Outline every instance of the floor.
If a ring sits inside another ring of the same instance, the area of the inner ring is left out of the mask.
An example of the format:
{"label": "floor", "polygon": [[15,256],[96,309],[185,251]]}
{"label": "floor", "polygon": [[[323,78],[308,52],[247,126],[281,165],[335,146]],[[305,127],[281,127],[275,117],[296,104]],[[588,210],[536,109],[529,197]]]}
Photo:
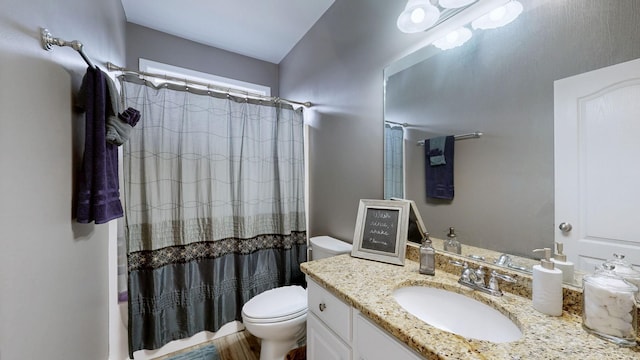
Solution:
{"label": "floor", "polygon": [[259,360],[260,354],[260,341],[245,330],[240,332],[239,332],[198,345],[181,351],[172,353],[155,359],[153,360],[165,360],[173,356],[205,346],[212,344],[217,348],[220,355],[220,360]]}
{"label": "floor", "polygon": [[214,345],[215,345],[219,352],[221,360],[259,360],[260,354],[260,340],[249,333],[245,330],[212,341]]}
{"label": "floor", "polygon": [[[198,348],[212,344],[216,347],[220,356],[220,360],[259,360],[260,356],[260,340],[249,333],[245,330],[201,344],[186,349],[153,359],[154,360],[165,360],[176,355],[197,349]],[[306,360],[306,346],[302,346],[289,352],[286,357],[286,360]]]}

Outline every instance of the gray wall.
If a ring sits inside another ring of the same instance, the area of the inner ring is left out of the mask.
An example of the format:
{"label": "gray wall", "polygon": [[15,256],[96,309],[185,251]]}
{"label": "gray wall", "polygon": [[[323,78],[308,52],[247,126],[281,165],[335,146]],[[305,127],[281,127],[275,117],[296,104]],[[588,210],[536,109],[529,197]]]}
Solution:
{"label": "gray wall", "polygon": [[337,0],[334,4],[291,51],[280,64],[280,91],[282,97],[297,100],[308,100],[315,104],[311,109],[305,109],[305,119],[310,125],[310,172],[308,180],[310,189],[309,230],[310,236],[326,234],[351,242],[353,238],[359,199],[380,199],[383,195],[383,136],[383,69],[394,60],[406,53],[424,38],[424,34],[403,34],[396,28],[396,18],[407,3],[403,0],[390,1],[380,0]]}
{"label": "gray wall", "polygon": [[138,59],[142,58],[233,79],[271,87],[271,96],[278,96],[278,65],[204,45],[138,25],[127,22],[126,67],[132,69],[138,69]]}
{"label": "gray wall", "polygon": [[[529,240],[549,245],[553,239],[553,117],[552,98],[553,80],[639,56],[636,41],[620,30],[617,18],[628,18],[637,13],[637,0],[607,2],[606,13],[612,18],[603,18],[595,11],[584,14],[583,1],[523,0],[525,6],[533,7],[535,12],[558,12],[544,26],[542,35],[534,18],[518,20],[507,27],[491,32],[501,44],[488,49],[475,44],[473,39],[462,47],[444,53],[449,72],[457,70],[463,57],[472,57],[490,71],[486,81],[473,82],[478,70],[465,69],[472,87],[447,82],[450,74],[439,70],[427,80],[447,90],[456,87],[469,96],[479,89],[484,94],[495,92],[511,97],[530,86],[535,102],[525,106],[520,102],[505,103],[500,101],[485,104],[484,113],[495,114],[477,119],[475,111],[458,105],[456,116],[429,124],[430,129],[413,129],[406,147],[413,152],[423,150],[411,144],[431,131],[436,134],[481,131],[487,133],[482,139],[461,141],[456,144],[456,196],[474,200],[474,207],[465,207],[455,214],[450,212],[451,206],[432,204],[435,211],[445,219],[439,223],[430,222],[429,214],[422,214],[428,229],[437,237],[442,237],[447,226],[457,226],[462,242],[468,242],[478,229],[490,231],[492,235],[485,237],[479,245],[508,248],[512,253],[525,254],[530,250]],[[400,58],[421,42],[421,34],[405,34],[398,31],[394,22],[407,1],[338,0],[280,64],[280,87],[282,97],[310,101],[318,105],[304,112],[310,124],[310,235],[327,234],[352,241],[358,201],[362,198],[382,198],[383,194],[383,69],[394,60]],[[535,79],[545,58],[555,58],[566,57],[562,66],[544,75],[544,83],[525,83],[502,86],[505,67],[516,63],[531,64],[525,71]],[[411,189],[408,196],[425,209],[423,164],[419,153],[408,164]],[[485,157],[494,171],[478,176],[483,170],[474,160],[481,146],[489,142],[495,143],[494,154]],[[617,33],[627,45],[595,44],[592,37],[609,39]],[[571,52],[584,47],[597,53],[601,58],[574,58]],[[581,20],[578,31],[566,25],[566,16],[574,12]],[[504,55],[514,54],[519,57],[515,63],[486,55],[499,50]],[[525,38],[510,43],[510,27],[528,34]],[[517,221],[505,221],[505,217],[514,206],[518,208]],[[549,26],[564,23],[565,32],[549,33]],[[477,214],[490,214],[493,223],[481,222]],[[526,45],[537,49],[529,53],[521,52]],[[605,2],[590,0],[591,8]],[[581,64],[578,68],[568,69],[575,61]],[[564,49],[561,53],[553,51],[555,45]],[[437,98],[452,106],[451,99]],[[490,196],[496,190],[501,191],[498,196]],[[423,91],[412,95],[426,96]],[[542,113],[533,113],[543,107]]]}
{"label": "gray wall", "polygon": [[0,89],[0,170],[0,357],[4,360],[31,359],[106,359],[108,355],[108,225],[79,225],[72,218],[72,202],[75,179],[83,148],[84,118],[72,112],[72,98],[77,89],[87,65],[72,48],[56,48],[51,52],[44,51],[40,46],[39,26],[48,27],[54,35],[67,40],[78,39],[84,43],[86,51],[95,63],[124,61],[125,18],[120,1],[50,0],[0,0],[0,80],[4,84]]}

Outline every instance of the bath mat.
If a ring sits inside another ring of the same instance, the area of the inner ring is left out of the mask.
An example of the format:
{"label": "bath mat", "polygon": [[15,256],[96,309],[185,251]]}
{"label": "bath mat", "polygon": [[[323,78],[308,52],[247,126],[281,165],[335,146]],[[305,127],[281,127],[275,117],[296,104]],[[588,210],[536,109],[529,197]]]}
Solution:
{"label": "bath mat", "polygon": [[218,351],[214,345],[208,345],[201,348],[195,349],[195,350],[184,353],[169,358],[166,360],[220,360],[220,355],[219,357]]}

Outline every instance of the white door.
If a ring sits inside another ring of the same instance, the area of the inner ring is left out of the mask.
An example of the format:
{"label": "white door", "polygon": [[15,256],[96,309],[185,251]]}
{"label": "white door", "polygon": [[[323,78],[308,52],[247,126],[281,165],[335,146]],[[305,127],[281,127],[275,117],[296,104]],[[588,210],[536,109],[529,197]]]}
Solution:
{"label": "white door", "polygon": [[555,189],[555,241],[564,243],[565,253],[578,269],[590,272],[604,260],[613,258],[613,253],[624,254],[629,261],[640,266],[640,59],[627,62],[556,81],[554,85]]}

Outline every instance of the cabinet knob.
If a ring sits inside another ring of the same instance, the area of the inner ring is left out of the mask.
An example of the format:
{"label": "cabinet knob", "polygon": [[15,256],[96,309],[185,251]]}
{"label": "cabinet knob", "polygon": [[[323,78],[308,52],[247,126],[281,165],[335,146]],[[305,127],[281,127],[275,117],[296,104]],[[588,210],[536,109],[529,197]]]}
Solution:
{"label": "cabinet knob", "polygon": [[326,308],[326,304],[324,303],[320,303],[319,305],[319,309],[322,313]]}

